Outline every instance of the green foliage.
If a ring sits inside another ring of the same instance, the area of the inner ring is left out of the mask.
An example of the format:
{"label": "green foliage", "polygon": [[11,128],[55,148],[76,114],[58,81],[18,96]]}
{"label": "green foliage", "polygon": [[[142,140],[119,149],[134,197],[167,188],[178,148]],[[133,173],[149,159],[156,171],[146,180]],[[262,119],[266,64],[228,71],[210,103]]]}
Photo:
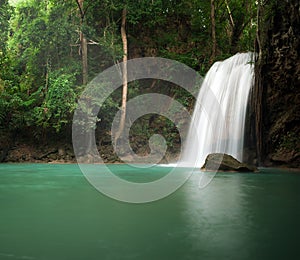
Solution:
{"label": "green foliage", "polygon": [[[197,0],[84,0],[85,15],[82,23],[76,1],[62,0],[30,0],[22,1],[14,7],[8,6],[8,0],[0,0],[0,126],[11,131],[26,129],[33,132],[62,132],[71,125],[73,113],[81,90],[81,51],[79,31],[83,32],[88,41],[88,56],[89,76],[90,80],[108,67],[121,61],[123,56],[120,28],[122,9],[127,8],[127,28],[129,59],[147,56],[159,56],[179,61],[197,70],[204,76],[210,66],[211,40],[210,1]],[[255,15],[256,11],[255,0],[228,0],[236,26],[237,42],[233,43],[232,38],[233,33],[224,1],[216,0],[217,43],[218,47],[216,59],[222,59],[231,55],[232,51],[245,51],[251,49],[254,41],[256,26]],[[96,122],[101,129],[109,129],[112,120],[121,103],[121,92],[119,88],[101,106]],[[194,100],[189,94],[179,89],[172,91],[170,85],[158,82],[156,90],[175,98],[190,110]],[[177,134],[170,122],[158,117],[157,122],[169,145],[176,139]],[[140,84],[135,82],[129,84],[128,97],[132,98],[148,91],[152,91],[151,82]],[[82,127],[89,131],[95,124],[94,110],[100,105],[93,93],[89,93],[88,97],[93,104],[86,113],[94,117],[90,124]],[[149,138],[151,132],[138,125],[135,134],[141,133]],[[245,13],[246,9],[251,11]]]}
{"label": "green foliage", "polygon": [[140,149],[143,151],[147,148],[149,140],[154,134],[159,134],[163,136],[166,142],[168,149],[171,149],[176,146],[176,144],[180,143],[180,137],[178,132],[173,122],[166,117],[155,114],[148,114],[141,117],[134,122],[133,123],[130,129],[129,137],[132,148],[133,147],[134,151],[138,153]]}
{"label": "green foliage", "polygon": [[2,129],[8,131],[18,131],[23,129],[28,126],[32,125],[32,111],[39,102],[41,98],[40,91],[38,91],[33,94],[29,96],[23,93],[17,92],[12,92],[10,93],[6,91],[2,91],[0,94],[0,124]]}
{"label": "green foliage", "polygon": [[300,148],[298,144],[300,144],[300,139],[299,135],[295,132],[287,132],[286,134],[282,136],[280,141],[279,142],[279,149],[282,148],[289,150],[295,150],[296,152],[300,152]]}
{"label": "green foliage", "polygon": [[[228,11],[225,1],[217,1],[217,6],[216,10],[217,12],[216,17],[218,45],[221,50],[223,54],[225,53],[234,54],[240,51],[254,51],[254,42],[256,35],[256,27],[257,23],[256,19],[257,11],[257,1],[239,0],[229,0],[227,1],[229,9]],[[229,12],[230,9],[231,16],[234,24],[232,24]]]}
{"label": "green foliage", "polygon": [[8,1],[9,0],[0,0],[0,40],[1,38],[0,45],[0,58],[5,53],[6,49],[6,42],[8,37],[8,33],[9,23],[10,17],[12,13],[12,8],[9,6]]}
{"label": "green foliage", "polygon": [[63,126],[69,123],[73,112],[76,107],[76,95],[73,88],[75,80],[73,75],[63,74],[62,70],[50,74],[49,87],[46,92],[43,104],[41,106],[34,109],[36,121],[37,125],[46,128],[50,127],[55,129],[58,133]]}
{"label": "green foliage", "polygon": [[9,33],[8,34],[9,28],[9,21],[12,14],[12,8],[8,5],[8,0],[0,0],[0,52],[0,92],[2,88],[3,89],[4,84],[3,80],[5,79],[7,72],[8,69],[7,64],[7,55],[8,57],[7,50],[7,41]]}
{"label": "green foliage", "polygon": [[10,22],[12,34],[8,41],[8,45],[10,50],[10,57],[12,69],[14,70],[17,79],[15,81],[19,83],[20,91],[28,91],[33,92],[42,85],[46,85],[46,75],[50,69],[55,70],[63,67],[74,71],[78,70],[78,66],[74,66],[74,59],[77,63],[77,58],[70,56],[71,49],[70,44],[76,42],[76,27],[70,21],[71,17],[70,13],[70,6],[66,5],[65,2],[60,2],[60,5],[55,5],[56,0],[53,3],[46,1],[31,0],[22,2],[16,6],[13,17]]}
{"label": "green foliage", "polygon": [[18,77],[18,81],[20,82],[20,91],[27,91],[32,88],[36,88],[43,83],[43,74],[45,62],[46,48],[44,38],[42,33],[46,30],[46,16],[44,11],[38,3],[35,1],[25,2],[21,2],[16,9],[11,21],[11,29],[13,33],[9,39],[8,44],[10,51],[10,58],[13,62],[12,65]]}

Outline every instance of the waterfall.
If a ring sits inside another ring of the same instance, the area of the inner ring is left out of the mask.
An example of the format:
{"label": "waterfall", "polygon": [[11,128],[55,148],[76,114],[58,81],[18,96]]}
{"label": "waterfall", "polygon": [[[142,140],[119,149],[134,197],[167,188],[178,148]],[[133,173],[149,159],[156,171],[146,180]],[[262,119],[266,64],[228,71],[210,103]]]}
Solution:
{"label": "waterfall", "polygon": [[214,63],[205,77],[199,92],[188,134],[184,147],[182,158],[182,162],[188,166],[192,166],[201,167],[203,164],[207,155],[211,153],[227,153],[242,161],[243,155],[244,129],[247,105],[249,93],[253,83],[254,75],[253,53],[239,53],[221,62]]}

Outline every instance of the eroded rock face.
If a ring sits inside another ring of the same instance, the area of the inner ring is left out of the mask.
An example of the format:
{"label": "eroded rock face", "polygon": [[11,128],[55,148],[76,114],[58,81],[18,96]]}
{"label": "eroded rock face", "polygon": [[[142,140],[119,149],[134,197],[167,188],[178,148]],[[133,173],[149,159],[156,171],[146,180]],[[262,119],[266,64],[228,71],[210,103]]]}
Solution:
{"label": "eroded rock face", "polygon": [[273,153],[270,157],[271,162],[276,164],[285,165],[283,164],[293,167],[293,166],[297,167],[297,164],[294,165],[294,162],[296,162],[300,160],[300,157],[299,146],[297,150],[296,146],[294,149],[288,149],[283,147],[283,148],[278,149],[275,153]]}
{"label": "eroded rock face", "polygon": [[255,107],[257,149],[260,163],[267,166],[277,166],[300,167],[300,130],[299,126],[300,112],[300,23],[299,0],[281,1],[272,0],[267,2],[260,6],[258,41],[259,53],[256,65],[255,82],[255,86],[252,99]]}
{"label": "eroded rock face", "polygon": [[201,170],[212,171],[227,171],[248,172],[258,172],[258,169],[254,166],[243,163],[239,161],[232,156],[227,154],[218,153],[214,153],[208,155],[203,166],[202,166]]}

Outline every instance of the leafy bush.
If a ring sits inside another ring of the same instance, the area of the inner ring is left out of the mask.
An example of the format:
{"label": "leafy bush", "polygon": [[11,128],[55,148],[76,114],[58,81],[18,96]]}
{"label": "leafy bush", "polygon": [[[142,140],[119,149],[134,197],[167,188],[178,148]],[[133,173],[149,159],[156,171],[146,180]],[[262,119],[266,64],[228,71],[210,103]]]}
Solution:
{"label": "leafy bush", "polygon": [[74,87],[75,75],[60,73],[62,71],[58,71],[50,75],[49,86],[46,92],[45,98],[43,103],[40,107],[36,107],[34,111],[37,125],[47,128],[49,127],[54,128],[56,132],[60,132],[61,128],[66,124],[70,123],[72,114],[76,106],[76,94],[73,87]]}

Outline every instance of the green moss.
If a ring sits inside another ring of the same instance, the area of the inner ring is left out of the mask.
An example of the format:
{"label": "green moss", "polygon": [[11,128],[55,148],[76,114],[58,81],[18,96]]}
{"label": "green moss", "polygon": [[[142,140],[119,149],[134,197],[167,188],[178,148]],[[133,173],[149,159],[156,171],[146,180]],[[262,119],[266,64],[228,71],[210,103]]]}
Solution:
{"label": "green moss", "polygon": [[287,132],[286,134],[282,136],[280,142],[279,140],[279,145],[278,150],[284,148],[288,150],[295,150],[296,152],[300,152],[300,139],[299,135],[295,132]]}

